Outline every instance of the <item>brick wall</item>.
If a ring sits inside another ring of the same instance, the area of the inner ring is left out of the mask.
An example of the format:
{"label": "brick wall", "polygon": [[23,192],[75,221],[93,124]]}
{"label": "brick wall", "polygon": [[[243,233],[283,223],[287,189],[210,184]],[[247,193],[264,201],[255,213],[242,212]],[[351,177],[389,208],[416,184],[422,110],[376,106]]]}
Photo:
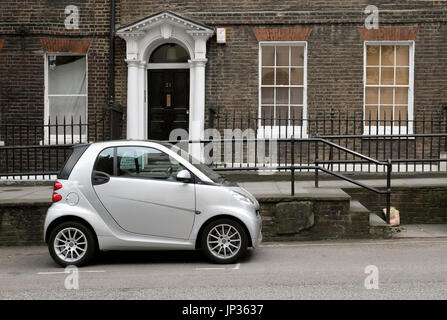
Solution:
{"label": "brick wall", "polygon": [[[404,187],[398,187],[392,188],[391,205],[400,211],[400,220],[401,224],[428,224],[447,223],[447,186],[431,187],[426,187],[416,187],[412,188]],[[385,206],[386,200],[383,195],[378,195],[367,190],[356,188],[347,188],[343,190],[349,194],[352,198],[361,202],[366,207],[373,212],[380,214]]]}
{"label": "brick wall", "polygon": [[[90,123],[97,113],[99,118],[102,110],[107,105],[108,54],[109,46],[108,42],[109,32],[109,0],[55,0],[27,1],[26,6],[19,1],[4,0],[0,2],[0,39],[4,40],[3,48],[0,52],[0,114],[2,123],[35,123],[41,125],[43,121],[44,111],[44,57],[45,51],[40,42],[42,38],[54,40],[90,40],[90,45],[87,52],[88,68],[88,115]],[[67,5],[76,5],[79,9],[79,30],[66,30],[64,23],[66,16],[64,10]],[[53,52],[59,50],[56,46]],[[61,46],[60,52],[65,52]]]}
{"label": "brick wall", "polygon": [[[356,112],[361,116],[363,109],[363,40],[357,28],[363,27],[365,15],[363,11],[370,3],[366,1],[352,1],[348,2],[332,1],[281,1],[280,3],[271,1],[227,1],[223,2],[215,0],[206,2],[196,1],[142,1],[122,2],[120,7],[121,25],[127,24],[159,11],[168,10],[214,27],[226,27],[227,43],[223,45],[217,44],[214,37],[209,40],[207,49],[208,61],[206,71],[206,106],[214,105],[228,112],[245,115],[250,111],[254,114],[258,111],[258,42],[253,32],[253,28],[279,28],[302,27],[311,28],[312,32],[308,40],[308,111],[314,113],[331,110]],[[441,111],[442,105],[447,104],[447,98],[444,93],[447,86],[447,78],[442,76],[442,70],[447,69],[447,57],[446,26],[447,6],[442,2],[401,1],[390,3],[383,1],[373,3],[381,10],[380,17],[381,27],[419,26],[415,47],[415,92],[414,96],[415,116],[419,117],[426,111]],[[125,105],[126,73],[122,71],[118,76],[120,101]],[[123,44],[120,48],[124,55],[125,48]]]}
{"label": "brick wall", "polygon": [[[365,15],[363,11],[370,2],[365,0],[350,1],[288,0],[279,2],[270,0],[254,1],[186,1],[170,0],[166,1],[118,0],[116,7],[116,23],[118,27],[163,10],[168,10],[214,27],[225,27],[227,31],[227,44],[216,44],[215,36],[208,41],[208,62],[206,70],[206,107],[213,105],[227,111],[243,115],[250,111],[254,114],[258,109],[258,42],[253,32],[253,28],[283,28],[306,27],[312,30],[308,40],[308,112],[336,110],[363,113],[363,40],[357,28],[363,27]],[[5,40],[3,48],[0,52],[0,111],[3,119],[22,119],[26,117],[40,121],[43,113],[43,50],[38,41],[43,37],[56,38],[87,39],[92,41],[88,51],[89,97],[88,109],[90,119],[106,105],[109,19],[109,0],[30,0],[25,7],[15,0],[6,0],[0,2],[0,38]],[[398,2],[378,1],[374,3],[380,10],[380,27],[418,26],[419,30],[415,42],[415,75],[414,98],[415,116],[420,118],[425,111],[439,111],[446,102],[447,78],[444,74],[447,69],[447,5],[442,1],[425,1],[407,0]],[[116,98],[122,105],[126,106],[127,78],[127,67],[125,61],[125,41],[117,38],[115,42],[116,48]],[[80,30],[68,30],[64,29],[65,5],[78,5],[80,12]],[[20,36],[21,26],[25,32]]]}

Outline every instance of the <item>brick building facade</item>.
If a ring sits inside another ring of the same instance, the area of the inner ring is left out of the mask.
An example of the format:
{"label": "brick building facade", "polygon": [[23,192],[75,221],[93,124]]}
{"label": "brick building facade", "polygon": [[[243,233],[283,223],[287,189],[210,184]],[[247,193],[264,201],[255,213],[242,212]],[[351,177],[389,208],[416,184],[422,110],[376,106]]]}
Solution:
{"label": "brick building facade", "polygon": [[[169,130],[179,127],[189,130],[191,138],[200,138],[210,109],[220,114],[228,112],[239,117],[257,116],[267,120],[271,136],[283,132],[281,127],[298,127],[305,137],[310,128],[302,120],[333,111],[356,113],[359,120],[382,120],[417,120],[428,114],[441,113],[447,105],[447,4],[443,1],[340,1],[307,0],[303,1],[171,1],[115,0],[115,17],[114,98],[124,109],[123,137],[132,138],[167,138]],[[22,4],[18,1],[4,0],[0,4],[0,112],[1,123],[44,122],[47,117],[74,117],[90,123],[109,108],[109,71],[110,0],[35,0]],[[61,66],[75,62],[62,60],[64,55],[85,57],[85,91],[67,92],[72,89],[62,88],[62,100],[76,99],[72,108],[58,109],[57,94],[51,94],[51,74]],[[365,19],[372,14],[364,12],[370,3],[378,8],[378,29],[365,29]],[[79,28],[68,29],[64,23],[72,11],[65,11],[69,5],[77,6],[79,15]],[[342,132],[374,134],[370,123],[369,128],[337,128]],[[225,43],[217,43],[216,30],[225,29]],[[285,126],[271,119],[279,117],[290,119]],[[406,122],[405,133],[413,133],[411,122]],[[388,133],[385,125],[381,133]]]}

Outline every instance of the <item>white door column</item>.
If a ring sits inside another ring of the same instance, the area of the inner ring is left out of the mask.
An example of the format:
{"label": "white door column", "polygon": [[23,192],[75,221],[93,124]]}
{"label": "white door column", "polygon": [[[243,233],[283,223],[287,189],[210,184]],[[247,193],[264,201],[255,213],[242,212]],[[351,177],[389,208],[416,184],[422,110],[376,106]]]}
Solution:
{"label": "white door column", "polygon": [[[190,62],[194,66],[191,70],[194,74],[194,87],[193,89],[194,97],[192,100],[193,104],[190,108],[190,122],[189,139],[195,141],[202,140],[204,137],[204,129],[205,107],[205,66],[207,59],[197,59]],[[192,143],[190,150],[191,154],[196,158],[202,160],[201,144],[197,143]]]}
{"label": "white door column", "polygon": [[127,120],[126,135],[127,139],[138,139],[139,137],[138,127],[139,115],[139,102],[138,96],[139,90],[138,81],[139,65],[139,61],[135,60],[125,60],[128,64],[128,73],[127,96]]}

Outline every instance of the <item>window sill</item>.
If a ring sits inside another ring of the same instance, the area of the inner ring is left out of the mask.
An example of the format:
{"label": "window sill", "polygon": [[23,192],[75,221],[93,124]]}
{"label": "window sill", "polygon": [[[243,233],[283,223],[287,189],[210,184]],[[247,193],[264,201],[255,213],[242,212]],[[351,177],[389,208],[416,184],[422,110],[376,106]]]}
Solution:
{"label": "window sill", "polygon": [[65,136],[65,140],[64,142],[64,137],[63,135],[59,135],[56,140],[56,135],[51,135],[48,139],[48,135],[44,140],[39,140],[39,145],[57,145],[70,144],[74,144],[89,143],[87,140],[87,135],[83,135],[79,136],[79,133],[78,135],[74,135],[72,140],[72,138],[70,134]]}
{"label": "window sill", "polygon": [[257,132],[257,139],[272,139],[289,138],[293,137],[298,138],[308,138],[306,127],[304,126],[259,126]]}
{"label": "window sill", "polygon": [[[383,134],[390,137],[384,137],[387,139],[402,139],[401,135],[413,134],[412,127],[386,126],[378,126],[380,127],[372,126],[364,126],[363,132],[364,138],[362,139],[384,139]],[[414,137],[407,137],[404,139],[414,139]]]}

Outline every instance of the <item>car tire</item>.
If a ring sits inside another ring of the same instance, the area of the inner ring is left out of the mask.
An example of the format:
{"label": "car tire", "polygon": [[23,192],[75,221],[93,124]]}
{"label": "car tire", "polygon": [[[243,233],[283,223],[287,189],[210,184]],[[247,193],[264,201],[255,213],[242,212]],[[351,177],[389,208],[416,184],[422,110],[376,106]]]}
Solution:
{"label": "car tire", "polygon": [[207,258],[216,263],[223,264],[229,264],[234,263],[247,254],[248,236],[241,224],[231,219],[219,219],[209,223],[204,229],[201,236],[201,247]]}
{"label": "car tire", "polygon": [[97,248],[96,238],[90,228],[79,222],[73,221],[71,222],[63,222],[53,229],[49,237],[48,246],[50,254],[54,261],[63,267],[71,265],[78,267],[83,266],[91,262],[95,255]]}

